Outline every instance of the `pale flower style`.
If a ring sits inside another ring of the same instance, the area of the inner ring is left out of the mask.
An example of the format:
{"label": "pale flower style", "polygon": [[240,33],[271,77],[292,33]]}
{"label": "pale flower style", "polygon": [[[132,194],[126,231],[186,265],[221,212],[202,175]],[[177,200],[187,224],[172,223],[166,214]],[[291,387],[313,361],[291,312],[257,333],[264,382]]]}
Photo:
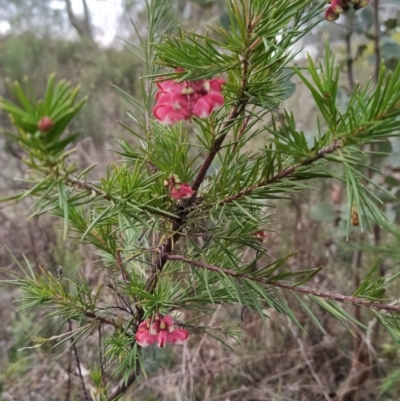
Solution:
{"label": "pale flower style", "polygon": [[153,109],[153,114],[160,123],[164,125],[170,125],[183,120],[190,120],[193,116],[204,119],[209,117],[211,113],[222,107],[224,103],[224,98],[221,93],[223,84],[225,84],[225,80],[221,78],[217,78],[209,80],[203,79],[196,81],[186,81],[181,83],[171,80],[156,82],[159,90],[156,96],[157,102]]}
{"label": "pale flower style", "polygon": [[143,347],[149,346],[157,342],[159,347],[162,348],[168,343],[178,344],[182,344],[185,342],[189,335],[188,331],[184,329],[176,328],[175,327],[171,316],[167,315],[162,317],[158,315],[154,318],[152,324],[150,318],[141,323],[136,334],[136,340],[139,345]]}

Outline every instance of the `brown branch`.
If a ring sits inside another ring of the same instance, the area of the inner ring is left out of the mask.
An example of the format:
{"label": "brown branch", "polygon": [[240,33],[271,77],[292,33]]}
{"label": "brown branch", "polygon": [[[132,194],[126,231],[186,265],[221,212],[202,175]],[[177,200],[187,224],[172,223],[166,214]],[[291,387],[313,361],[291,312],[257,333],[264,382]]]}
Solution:
{"label": "brown branch", "polygon": [[[242,72],[241,87],[238,99],[235,103],[226,121],[222,127],[218,137],[214,141],[212,147],[199,170],[192,186],[194,193],[192,201],[196,199],[197,192],[206,175],[208,170],[212,163],[216,155],[219,151],[231,127],[242,112],[244,111],[248,101],[248,97],[246,93],[248,82],[248,76],[249,58],[254,48],[250,42],[252,32],[258,21],[252,17],[247,9],[247,40],[243,47],[242,64]],[[153,289],[157,281],[158,272],[162,270],[167,260],[164,256],[171,252],[173,244],[177,242],[181,236],[180,230],[186,218],[186,214],[183,210],[180,217],[173,222],[172,232],[174,233],[171,237],[167,238],[160,247],[158,257],[150,277],[147,281],[145,287],[146,291]]]}
{"label": "brown branch", "polygon": [[239,96],[224,124],[219,135],[215,140],[210,151],[204,161],[198,173],[192,186],[195,193],[194,197],[206,175],[208,170],[212,163],[216,155],[220,150],[223,143],[231,127],[239,116],[245,109],[248,101],[248,96],[246,92],[248,84],[248,78],[249,58],[255,46],[253,46],[258,40],[259,38],[255,39],[252,44],[250,43],[253,30],[256,25],[257,21],[253,19],[249,9],[247,12],[247,28],[246,39],[243,48],[244,50],[242,55],[242,76]]}
{"label": "brown branch", "polygon": [[[83,378],[79,356],[77,350],[76,343],[73,335],[71,335],[71,342],[73,349],[73,351],[75,358],[80,379],[85,399],[85,401],[89,401],[89,398],[84,380]],[[72,327],[71,319],[68,319],[68,323],[71,334],[73,330]]]}
{"label": "brown branch", "polygon": [[103,345],[102,340],[102,325],[99,325],[98,330],[98,336],[99,356],[99,363],[101,375],[101,381],[104,388],[106,388],[107,387],[106,382],[104,367],[104,358],[102,348]]}
{"label": "brown branch", "polygon": [[[347,62],[346,60],[347,69],[347,73],[349,84],[350,91],[353,91],[354,87],[353,61],[351,43],[351,39],[353,32],[350,30],[348,30],[345,35],[346,53]],[[346,26],[351,26],[353,21],[353,17],[349,14],[347,14],[346,17]]]}
{"label": "brown branch", "polygon": [[71,387],[72,383],[71,379],[72,371],[72,359],[70,351],[68,354],[68,359],[67,372],[68,378],[65,393],[65,397],[64,401],[70,401],[71,397]]}
{"label": "brown branch", "polygon": [[198,173],[192,186],[192,189],[197,192],[206,175],[208,170],[212,163],[216,155],[220,150],[224,140],[228,133],[230,128],[234,121],[239,115],[243,107],[241,107],[243,103],[247,103],[248,102],[242,99],[237,101],[222,128],[222,132],[214,142],[210,151],[204,161]]}
{"label": "brown branch", "polygon": [[90,311],[84,310],[79,310],[87,317],[96,320],[104,324],[110,325],[117,329],[118,329],[122,328],[117,324],[111,321],[106,318],[101,317]]}
{"label": "brown branch", "polygon": [[374,0],[374,5],[373,3],[374,11],[373,15],[374,25],[374,41],[373,39],[374,46],[375,62],[374,73],[374,77],[375,83],[377,83],[379,79],[379,75],[381,59],[380,48],[380,34],[379,11],[379,0]]}
{"label": "brown branch", "polygon": [[72,187],[76,187],[80,189],[85,190],[105,199],[110,200],[112,200],[111,199],[107,193],[101,190],[91,183],[77,178],[72,176],[68,176],[66,179],[66,183]]}
{"label": "brown branch", "polygon": [[183,262],[198,267],[236,278],[243,278],[280,288],[304,294],[350,304],[380,310],[384,310],[389,312],[400,313],[400,305],[390,304],[377,301],[372,301],[362,298],[345,295],[329,291],[300,286],[281,281],[273,281],[260,277],[245,273],[223,268],[213,265],[209,265],[205,263],[188,259],[180,255],[170,254],[164,256],[169,260]]}
{"label": "brown branch", "polygon": [[311,164],[316,161],[325,157],[325,155],[332,153],[338,149],[343,145],[343,141],[339,140],[335,140],[333,143],[322,148],[313,156],[302,162],[285,168],[270,178],[262,181],[254,185],[220,201],[217,205],[220,205],[232,202],[243,196],[249,195],[251,193],[255,190],[268,185],[276,182],[281,179],[285,178],[293,174],[300,168],[307,165]]}

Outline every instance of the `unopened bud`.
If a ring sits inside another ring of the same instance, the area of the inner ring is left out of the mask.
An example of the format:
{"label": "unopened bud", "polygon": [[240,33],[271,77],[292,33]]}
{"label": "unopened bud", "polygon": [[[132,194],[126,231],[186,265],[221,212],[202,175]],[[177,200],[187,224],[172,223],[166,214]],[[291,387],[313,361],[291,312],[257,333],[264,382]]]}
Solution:
{"label": "unopened bud", "polygon": [[333,7],[328,7],[325,13],[325,19],[328,21],[332,22],[338,19],[339,17],[339,15],[334,12],[332,8]]}
{"label": "unopened bud", "polygon": [[369,4],[370,0],[359,0],[358,3],[354,4],[354,10],[358,10],[363,8],[367,6]]}
{"label": "unopened bud", "polygon": [[38,123],[38,129],[42,132],[46,132],[50,131],[53,126],[53,120],[49,117],[45,116],[40,119]]}
{"label": "unopened bud", "polygon": [[359,226],[359,216],[355,205],[353,205],[351,215],[351,222],[352,226]]}
{"label": "unopened bud", "polygon": [[253,236],[254,237],[261,242],[263,242],[267,240],[268,239],[268,235],[266,230],[261,230],[254,233]]}
{"label": "unopened bud", "polygon": [[331,7],[333,11],[335,14],[339,14],[343,13],[344,9],[344,5],[342,1],[343,0],[332,0],[331,5]]}

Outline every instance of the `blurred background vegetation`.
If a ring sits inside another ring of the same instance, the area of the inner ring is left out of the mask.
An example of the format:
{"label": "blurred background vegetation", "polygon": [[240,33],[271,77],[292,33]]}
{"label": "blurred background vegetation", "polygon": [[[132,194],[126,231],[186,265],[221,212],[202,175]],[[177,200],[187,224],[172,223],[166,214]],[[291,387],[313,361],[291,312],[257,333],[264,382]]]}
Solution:
{"label": "blurred background vegetation", "polygon": [[[216,327],[227,319],[240,323],[243,344],[227,339],[230,349],[201,332],[191,336],[189,343],[181,348],[149,349],[148,379],[141,378],[124,400],[275,400],[336,400],[341,401],[400,400],[400,355],[383,330],[378,330],[372,315],[347,307],[348,311],[372,329],[366,332],[354,327],[350,332],[325,312],[314,310],[326,330],[325,334],[317,330],[299,309],[295,312],[307,331],[302,333],[274,311],[266,311],[270,317],[266,325],[248,310],[220,308],[204,323]],[[145,33],[143,0],[0,0],[0,96],[11,97],[6,85],[6,79],[23,81],[29,75],[33,93],[42,94],[50,72],[82,86],[82,94],[91,96],[71,128],[81,130],[75,157],[79,165],[99,164],[91,174],[95,180],[104,172],[106,164],[117,160],[115,139],[123,137],[131,141],[129,134],[117,121],[128,124],[125,108],[113,85],[131,94],[140,91],[141,62],[124,44],[136,41],[131,20]],[[400,270],[400,138],[376,144],[373,157],[366,155],[366,161],[384,174],[372,174],[370,178],[384,185],[393,196],[377,193],[392,225],[387,229],[373,226],[373,234],[354,227],[347,242],[345,236],[348,208],[345,191],[339,183],[321,182],[311,191],[306,191],[275,207],[265,247],[272,256],[287,252],[298,252],[289,261],[293,268],[306,269],[322,265],[326,267],[315,279],[316,286],[347,293],[359,283],[379,255],[383,255],[379,275]],[[82,399],[78,376],[70,352],[64,346],[33,348],[35,336],[50,337],[62,332],[66,323],[45,316],[40,310],[16,313],[14,288],[2,284],[0,295],[0,401],[64,401]],[[302,40],[294,64],[305,65],[307,52],[314,60],[322,56],[326,40],[335,51],[342,70],[342,83],[339,94],[339,103],[345,105],[352,85],[371,79],[373,85],[376,68],[382,58],[390,70],[400,61],[400,1],[372,1],[361,13],[344,15],[335,23],[322,22]],[[35,267],[55,271],[60,264],[71,279],[83,273],[94,286],[105,274],[95,250],[71,238],[64,242],[59,234],[58,220],[46,215],[26,222],[30,203],[0,208],[0,267],[16,270],[15,263],[6,246],[20,259],[25,255]],[[178,18],[183,30],[206,31],[206,25],[218,21],[228,27],[224,0],[176,0],[168,18]],[[18,151],[1,134],[0,139],[0,192],[3,197],[24,185],[12,178],[24,175]],[[293,112],[298,123],[311,139],[317,113],[307,92],[300,82],[295,82],[295,89],[283,106]],[[96,363],[90,339],[78,347],[88,388],[91,382],[89,371]],[[11,128],[8,117],[0,113],[0,132]],[[400,288],[393,286],[392,295],[397,299]]]}

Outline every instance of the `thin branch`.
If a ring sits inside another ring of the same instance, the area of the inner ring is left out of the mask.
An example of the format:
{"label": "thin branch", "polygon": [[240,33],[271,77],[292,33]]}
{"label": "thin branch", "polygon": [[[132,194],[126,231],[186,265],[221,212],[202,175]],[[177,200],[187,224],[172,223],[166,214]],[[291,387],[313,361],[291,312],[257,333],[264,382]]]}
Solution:
{"label": "thin branch", "polygon": [[222,128],[221,132],[222,132],[219,136],[214,142],[210,151],[204,161],[198,173],[192,186],[192,189],[197,192],[206,175],[208,170],[212,163],[216,155],[220,150],[224,140],[229,132],[229,129],[237,117],[239,116],[241,108],[242,100],[238,100],[235,104],[232,110]]}
{"label": "thin branch", "polygon": [[[194,200],[198,190],[206,175],[208,170],[217,154],[221,148],[222,144],[228,133],[231,126],[245,109],[248,101],[248,97],[246,91],[248,84],[248,76],[249,58],[253,49],[250,42],[252,33],[255,27],[256,21],[253,20],[249,10],[247,17],[247,38],[246,43],[244,43],[242,59],[242,72],[241,87],[238,99],[234,105],[226,121],[221,128],[220,134],[215,140],[210,151],[199,170],[192,187],[194,194],[191,200]],[[179,218],[174,221],[172,229],[173,235],[165,240],[160,247],[158,257],[152,272],[145,285],[145,290],[149,291],[153,289],[157,282],[158,272],[162,270],[167,260],[164,256],[171,252],[174,243],[178,241],[181,236],[180,230],[186,218],[186,214],[183,210]]]}
{"label": "thin branch", "polygon": [[97,315],[93,312],[88,310],[80,309],[78,307],[79,312],[80,312],[87,317],[91,319],[97,320],[99,322],[105,324],[110,325],[117,329],[120,329],[120,326],[114,322],[108,319]]}
{"label": "thin branch", "polygon": [[[83,377],[81,367],[80,361],[74,337],[72,334],[71,339],[71,343],[73,348],[73,352],[74,354],[81,383],[85,399],[85,401],[89,401],[89,398],[86,387]],[[69,331],[73,332],[72,326],[71,319],[68,319]]]}
{"label": "thin branch", "polygon": [[98,330],[98,336],[99,344],[98,342],[99,350],[99,361],[101,376],[101,380],[104,388],[106,388],[106,381],[104,367],[104,360],[102,346],[102,325],[99,325]]}
{"label": "thin branch", "polygon": [[379,0],[374,0],[374,5],[373,3],[374,11],[373,15],[374,21],[374,37],[373,41],[374,45],[375,62],[374,69],[374,77],[375,83],[377,83],[379,79],[379,75],[381,59],[380,48],[380,34],[379,9]]}
{"label": "thin branch", "polygon": [[[72,176],[67,176],[65,180],[66,184],[72,187],[75,187],[88,192],[89,193],[94,194],[111,202],[127,202],[122,198],[115,196],[113,196],[98,188],[92,183],[82,180]],[[156,210],[153,208],[150,209],[143,205],[142,210],[147,210],[153,214],[156,214],[165,218],[171,219],[173,218],[170,213],[164,212],[161,210]]]}
{"label": "thin branch", "polygon": [[288,326],[291,331],[293,335],[297,340],[299,347],[301,353],[314,379],[318,385],[320,389],[326,400],[327,401],[331,401],[331,397],[327,394],[326,388],[319,377],[314,368],[311,360],[309,359],[305,349],[303,341],[300,338],[298,333],[293,326],[293,324],[291,320],[287,317],[287,320]]}
{"label": "thin branch", "polygon": [[242,55],[242,74],[240,90],[237,101],[235,103],[226,121],[223,125],[219,136],[215,140],[210,151],[204,161],[198,173],[192,186],[195,193],[196,193],[204,179],[216,155],[219,151],[228,133],[231,126],[245,109],[248,101],[248,96],[246,92],[248,84],[248,76],[249,58],[253,49],[250,42],[252,33],[255,26],[254,22],[252,20],[252,16],[249,9],[248,11],[247,20],[247,27],[246,40],[243,47],[244,51]]}
{"label": "thin branch", "polygon": [[105,192],[96,187],[95,185],[91,183],[77,178],[72,176],[68,176],[66,179],[66,184],[67,184],[73,187],[77,187],[78,188],[89,192],[97,195],[98,196],[108,200],[111,200],[110,196]]}
{"label": "thin branch", "polygon": [[167,260],[179,261],[198,267],[237,278],[242,278],[258,282],[280,288],[308,295],[312,295],[318,297],[359,306],[380,310],[384,310],[389,312],[400,313],[400,306],[392,303],[387,303],[376,301],[372,301],[362,298],[345,295],[329,291],[300,286],[281,281],[273,281],[260,277],[245,273],[223,268],[213,265],[209,265],[205,263],[185,258],[184,256],[172,254],[164,255]]}
{"label": "thin branch", "polygon": [[68,377],[67,382],[64,401],[70,401],[71,397],[71,388],[72,382],[71,378],[72,374],[72,359],[71,352],[69,352],[68,355],[68,360],[67,373]]}
{"label": "thin branch", "polygon": [[[347,62],[346,60],[347,69],[347,73],[349,84],[349,88],[352,93],[354,86],[353,61],[352,52],[351,42],[351,38],[353,33],[350,29],[345,35],[346,53]],[[346,17],[346,26],[351,26],[353,21],[353,17],[349,14],[347,14]]]}
{"label": "thin branch", "polygon": [[335,140],[333,143],[322,148],[313,156],[300,163],[295,164],[284,169],[279,172],[272,177],[268,179],[262,181],[254,185],[220,201],[217,205],[221,205],[232,202],[236,200],[241,197],[248,195],[255,190],[268,185],[276,182],[281,179],[285,178],[293,174],[300,168],[307,165],[311,164],[316,161],[325,157],[325,155],[332,153],[338,149],[343,145],[343,141]]}

